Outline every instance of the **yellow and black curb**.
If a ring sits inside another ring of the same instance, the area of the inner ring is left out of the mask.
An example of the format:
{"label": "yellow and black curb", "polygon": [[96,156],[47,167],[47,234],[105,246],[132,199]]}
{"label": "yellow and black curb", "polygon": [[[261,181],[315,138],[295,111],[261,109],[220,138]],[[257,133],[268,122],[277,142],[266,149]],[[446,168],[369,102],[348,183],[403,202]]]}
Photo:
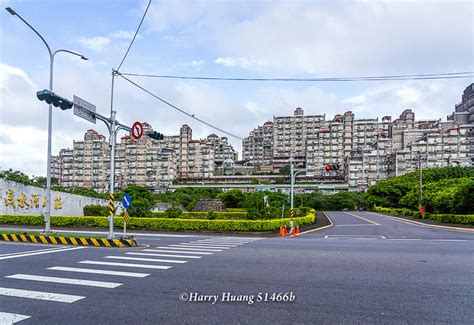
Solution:
{"label": "yellow and black curb", "polygon": [[44,244],[63,245],[85,246],[108,247],[134,247],[138,245],[135,239],[102,239],[96,238],[74,237],[51,236],[37,235],[39,236],[29,235],[7,234],[0,234],[0,240],[4,241],[15,242],[28,242]]}

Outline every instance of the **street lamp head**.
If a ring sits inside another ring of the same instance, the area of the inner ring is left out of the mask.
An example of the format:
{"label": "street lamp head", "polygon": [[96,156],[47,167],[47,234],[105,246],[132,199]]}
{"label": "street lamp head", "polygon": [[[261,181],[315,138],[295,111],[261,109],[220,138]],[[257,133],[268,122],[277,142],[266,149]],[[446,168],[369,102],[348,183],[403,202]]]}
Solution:
{"label": "street lamp head", "polygon": [[83,55],[82,54],[80,58],[83,60],[90,60],[88,58]]}
{"label": "street lamp head", "polygon": [[10,7],[6,7],[5,9],[12,15],[16,15],[16,12]]}

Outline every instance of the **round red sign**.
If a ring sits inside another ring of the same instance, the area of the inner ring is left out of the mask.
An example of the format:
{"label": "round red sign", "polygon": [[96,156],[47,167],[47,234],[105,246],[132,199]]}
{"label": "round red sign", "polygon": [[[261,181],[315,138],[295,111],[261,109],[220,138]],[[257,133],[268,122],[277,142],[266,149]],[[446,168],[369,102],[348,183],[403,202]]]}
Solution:
{"label": "round red sign", "polygon": [[143,133],[143,127],[141,123],[137,121],[132,125],[131,132],[132,137],[136,140],[140,139],[142,137]]}

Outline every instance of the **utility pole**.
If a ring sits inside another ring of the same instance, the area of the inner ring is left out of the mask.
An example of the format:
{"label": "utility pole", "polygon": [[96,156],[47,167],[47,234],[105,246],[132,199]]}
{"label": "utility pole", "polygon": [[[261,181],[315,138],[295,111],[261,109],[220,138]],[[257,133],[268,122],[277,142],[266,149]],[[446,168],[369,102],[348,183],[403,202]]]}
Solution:
{"label": "utility pole", "polygon": [[418,160],[419,162],[419,209],[420,213],[423,206],[423,202],[422,185],[422,164],[421,153]]}

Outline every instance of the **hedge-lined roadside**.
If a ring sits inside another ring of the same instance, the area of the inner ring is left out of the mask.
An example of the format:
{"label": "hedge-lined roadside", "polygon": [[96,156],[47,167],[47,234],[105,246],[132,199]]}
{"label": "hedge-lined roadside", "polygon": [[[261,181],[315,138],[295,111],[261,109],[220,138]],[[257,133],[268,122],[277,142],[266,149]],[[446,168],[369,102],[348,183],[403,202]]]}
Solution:
{"label": "hedge-lined roadside", "polygon": [[[437,222],[453,224],[468,225],[474,225],[474,214],[465,215],[447,214],[435,214],[425,213],[424,219],[432,220]],[[379,212],[383,212],[396,215],[400,215],[411,216],[417,218],[421,218],[420,213],[417,211],[406,209],[389,208],[379,207],[375,207],[373,211]]]}
{"label": "hedge-lined roadside", "polygon": [[[197,231],[239,231],[243,232],[258,231],[273,231],[284,225],[289,226],[290,218],[263,220],[214,220],[192,219],[166,218],[131,218],[127,224],[128,229],[137,228],[155,230],[161,230],[182,231],[186,230]],[[98,227],[108,227],[108,217],[82,217],[60,216],[51,216],[51,226],[75,226]],[[0,224],[31,225],[44,225],[43,218],[41,215],[0,215]],[[314,223],[315,219],[315,210],[311,210],[305,217],[293,218],[295,226]],[[117,215],[114,219],[115,227],[123,227],[123,217]]]}
{"label": "hedge-lined roadside", "polygon": [[[221,219],[225,220],[232,219],[245,219],[247,215],[247,212],[243,211],[232,212],[211,212],[212,216],[216,219]],[[180,216],[175,218],[184,219],[204,219],[209,218],[210,214],[209,212],[183,212]],[[168,217],[166,212],[150,212],[151,217],[166,218]]]}

